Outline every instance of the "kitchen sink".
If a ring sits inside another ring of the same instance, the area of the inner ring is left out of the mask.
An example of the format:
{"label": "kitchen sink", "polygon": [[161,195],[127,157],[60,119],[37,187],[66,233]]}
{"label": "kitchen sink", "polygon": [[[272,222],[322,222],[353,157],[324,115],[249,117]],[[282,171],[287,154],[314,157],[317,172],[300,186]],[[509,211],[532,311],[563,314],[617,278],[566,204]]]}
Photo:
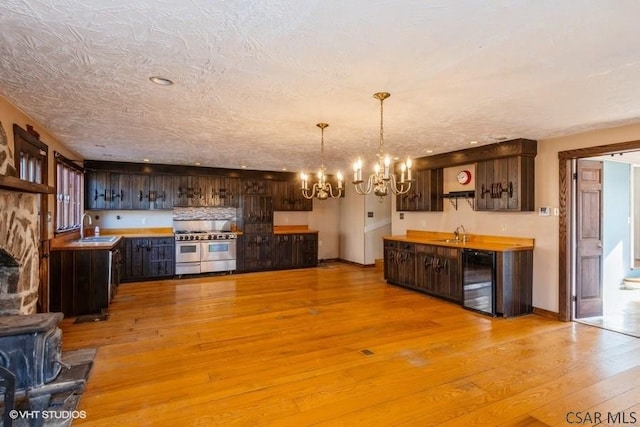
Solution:
{"label": "kitchen sink", "polygon": [[108,243],[113,242],[119,237],[117,236],[88,236],[90,237],[85,237],[81,239],[74,241],[74,243]]}
{"label": "kitchen sink", "polygon": [[462,240],[450,239],[444,239],[442,240],[437,240],[438,242],[449,243],[456,243],[454,244],[462,243],[466,243],[466,242]]}

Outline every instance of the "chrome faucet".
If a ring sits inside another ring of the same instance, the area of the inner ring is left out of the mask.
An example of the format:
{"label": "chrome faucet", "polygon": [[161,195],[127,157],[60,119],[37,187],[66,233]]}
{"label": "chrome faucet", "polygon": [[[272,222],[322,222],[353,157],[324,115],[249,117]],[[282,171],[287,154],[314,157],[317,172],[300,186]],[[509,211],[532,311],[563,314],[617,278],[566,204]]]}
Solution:
{"label": "chrome faucet", "polygon": [[91,216],[88,213],[84,212],[81,218],[80,231],[80,239],[82,240],[84,237],[84,219],[86,216],[89,220],[89,225],[93,225],[92,224]]}
{"label": "chrome faucet", "polygon": [[460,240],[460,230],[461,228],[463,233],[462,236],[462,242],[466,242],[467,240],[467,233],[465,228],[463,225],[459,225],[454,232],[455,240]]}

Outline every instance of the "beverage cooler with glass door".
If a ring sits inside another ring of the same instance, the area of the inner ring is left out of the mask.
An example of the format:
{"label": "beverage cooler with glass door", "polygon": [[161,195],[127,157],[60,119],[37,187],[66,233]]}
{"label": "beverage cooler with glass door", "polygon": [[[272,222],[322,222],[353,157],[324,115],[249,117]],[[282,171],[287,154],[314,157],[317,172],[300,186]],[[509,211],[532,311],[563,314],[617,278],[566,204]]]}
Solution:
{"label": "beverage cooler with glass door", "polygon": [[469,249],[463,249],[462,253],[463,287],[463,307],[475,311],[492,316],[496,316],[496,275],[495,271],[496,259],[496,253],[493,251],[488,251]]}

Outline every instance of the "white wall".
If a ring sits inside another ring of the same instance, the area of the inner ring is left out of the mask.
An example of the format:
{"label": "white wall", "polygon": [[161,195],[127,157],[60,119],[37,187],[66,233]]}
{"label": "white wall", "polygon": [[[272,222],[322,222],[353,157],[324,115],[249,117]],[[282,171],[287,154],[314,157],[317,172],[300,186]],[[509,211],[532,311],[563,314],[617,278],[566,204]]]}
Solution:
{"label": "white wall", "polygon": [[309,212],[274,212],[274,225],[307,225],[309,229],[318,230],[318,256],[319,260],[340,258],[339,238],[340,230],[340,205],[343,199],[328,199],[323,201],[313,200],[313,211]]}
{"label": "white wall", "polygon": [[[94,210],[86,212],[91,215],[93,227],[98,226],[102,229],[116,229],[139,228],[172,228],[172,210]],[[85,228],[89,222],[85,220]]]}
{"label": "white wall", "polygon": [[603,228],[602,232],[603,272],[604,313],[615,312],[619,307],[615,297],[625,277],[629,274],[631,267],[631,178],[631,165],[612,161],[603,161],[603,184],[602,199],[603,207],[602,218]]}
{"label": "white wall", "polygon": [[340,259],[360,264],[365,264],[365,241],[364,237],[365,219],[365,197],[358,195],[351,186],[345,193],[345,195],[340,204],[340,223],[339,246]]}
{"label": "white wall", "polygon": [[[392,203],[391,199],[395,199],[395,196],[386,196],[382,198],[370,194],[365,196],[359,196],[365,198],[364,225],[364,264],[369,265],[375,264],[375,259],[384,259],[384,254],[382,237],[391,235],[391,209]],[[369,217],[369,213],[373,213],[373,217]]]}

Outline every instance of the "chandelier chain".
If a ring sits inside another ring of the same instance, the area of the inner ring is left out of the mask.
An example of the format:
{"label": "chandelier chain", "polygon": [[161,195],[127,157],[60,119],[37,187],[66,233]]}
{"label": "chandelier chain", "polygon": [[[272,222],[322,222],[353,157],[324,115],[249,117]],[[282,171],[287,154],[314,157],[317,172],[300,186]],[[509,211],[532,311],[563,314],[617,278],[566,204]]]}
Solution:
{"label": "chandelier chain", "polygon": [[384,156],[384,138],[383,117],[383,102],[385,98],[381,96],[380,101],[380,133],[379,152],[379,156],[378,156],[381,160]]}

